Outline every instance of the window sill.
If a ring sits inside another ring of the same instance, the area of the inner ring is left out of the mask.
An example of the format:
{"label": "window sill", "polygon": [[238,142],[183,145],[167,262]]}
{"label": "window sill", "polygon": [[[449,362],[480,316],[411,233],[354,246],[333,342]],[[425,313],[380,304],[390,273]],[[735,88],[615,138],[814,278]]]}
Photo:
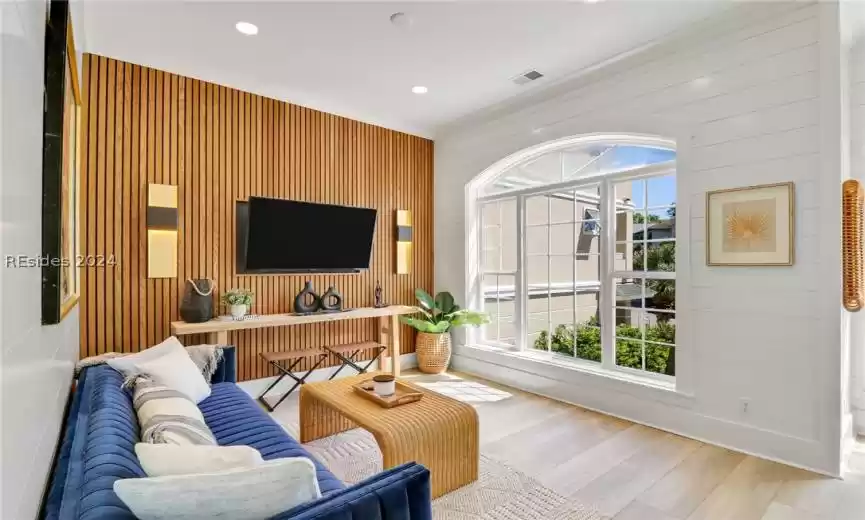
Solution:
{"label": "window sill", "polygon": [[[483,361],[499,362],[506,367],[571,384],[589,384],[594,386],[607,387],[611,390],[629,394],[638,397],[657,400],[680,406],[689,406],[694,400],[694,395],[677,389],[675,380],[663,376],[657,377],[634,374],[626,370],[611,370],[589,361],[572,360],[542,351],[521,351],[486,345],[476,345],[457,346],[457,353]],[[587,376],[583,381],[579,381],[579,376]]]}

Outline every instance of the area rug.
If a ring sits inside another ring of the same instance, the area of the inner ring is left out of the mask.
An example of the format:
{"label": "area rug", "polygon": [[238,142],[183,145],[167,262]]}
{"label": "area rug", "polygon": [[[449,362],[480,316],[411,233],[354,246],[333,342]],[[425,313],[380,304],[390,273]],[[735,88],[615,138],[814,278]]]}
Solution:
{"label": "area rug", "polygon": [[[543,486],[532,478],[502,463],[481,454],[479,480],[433,501],[433,516],[435,520],[602,520],[606,518],[592,510]],[[309,443],[304,446],[343,481],[351,485],[382,471],[382,456],[371,434],[360,428]],[[291,425],[287,429],[296,431],[296,425]]]}

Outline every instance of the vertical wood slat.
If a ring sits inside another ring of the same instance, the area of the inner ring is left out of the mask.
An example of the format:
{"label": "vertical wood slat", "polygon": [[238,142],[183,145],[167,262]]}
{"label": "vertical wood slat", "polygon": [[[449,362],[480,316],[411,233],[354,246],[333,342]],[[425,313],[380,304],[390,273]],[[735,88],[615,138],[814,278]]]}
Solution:
{"label": "vertical wood slat", "polygon": [[[137,351],[162,341],[168,334],[170,321],[176,320],[186,278],[213,277],[219,293],[238,286],[256,290],[255,313],[290,312],[294,296],[309,278],[322,293],[332,284],[341,290],[347,307],[372,306],[375,283],[380,280],[388,304],[412,304],[414,287],[433,288],[432,141],[228,88],[90,54],[84,57],[84,91],[82,157],[82,254],[115,256],[117,266],[87,267],[82,274],[81,353],[82,357],[112,351]],[[235,203],[252,195],[369,207],[379,210],[370,270],[358,274],[236,276],[235,271]],[[273,375],[258,357],[259,352],[301,349],[320,345],[375,340],[378,323],[367,320],[232,333],[229,340],[238,347],[238,376],[243,381]],[[147,183],[165,183],[178,185],[179,204],[178,275],[176,279],[147,279],[145,210]],[[394,275],[394,210],[412,210],[415,241],[412,271],[409,275]],[[403,353],[414,351],[412,329],[401,327],[400,338]]]}

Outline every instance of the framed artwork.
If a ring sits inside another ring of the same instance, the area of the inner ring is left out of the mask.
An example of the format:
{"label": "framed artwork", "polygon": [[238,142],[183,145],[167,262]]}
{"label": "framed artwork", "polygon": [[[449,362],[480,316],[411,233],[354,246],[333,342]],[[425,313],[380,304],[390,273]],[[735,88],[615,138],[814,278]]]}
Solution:
{"label": "framed artwork", "polygon": [[79,186],[80,164],[79,149],[81,100],[74,43],[67,2],[50,2],[46,30],[45,65],[45,101],[43,151],[42,257],[42,324],[58,324],[77,303],[80,291],[79,270]]}
{"label": "framed artwork", "polygon": [[794,261],[794,184],[789,182],[707,192],[706,225],[707,264],[711,266],[791,266]]}

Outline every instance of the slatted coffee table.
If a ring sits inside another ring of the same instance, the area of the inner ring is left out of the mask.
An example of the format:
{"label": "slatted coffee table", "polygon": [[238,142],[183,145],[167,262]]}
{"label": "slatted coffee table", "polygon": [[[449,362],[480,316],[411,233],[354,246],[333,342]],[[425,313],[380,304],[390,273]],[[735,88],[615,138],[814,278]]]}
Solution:
{"label": "slatted coffee table", "polygon": [[336,380],[304,384],[300,390],[300,435],[302,444],[358,427],[365,429],[373,434],[383,455],[383,464],[386,469],[408,462],[415,461],[427,467],[431,473],[433,499],[478,479],[479,441],[478,417],[474,408],[467,404],[401,380],[424,394],[420,401],[388,409],[382,407],[356,394],[352,386],[357,383],[369,379],[375,374],[370,373]]}

